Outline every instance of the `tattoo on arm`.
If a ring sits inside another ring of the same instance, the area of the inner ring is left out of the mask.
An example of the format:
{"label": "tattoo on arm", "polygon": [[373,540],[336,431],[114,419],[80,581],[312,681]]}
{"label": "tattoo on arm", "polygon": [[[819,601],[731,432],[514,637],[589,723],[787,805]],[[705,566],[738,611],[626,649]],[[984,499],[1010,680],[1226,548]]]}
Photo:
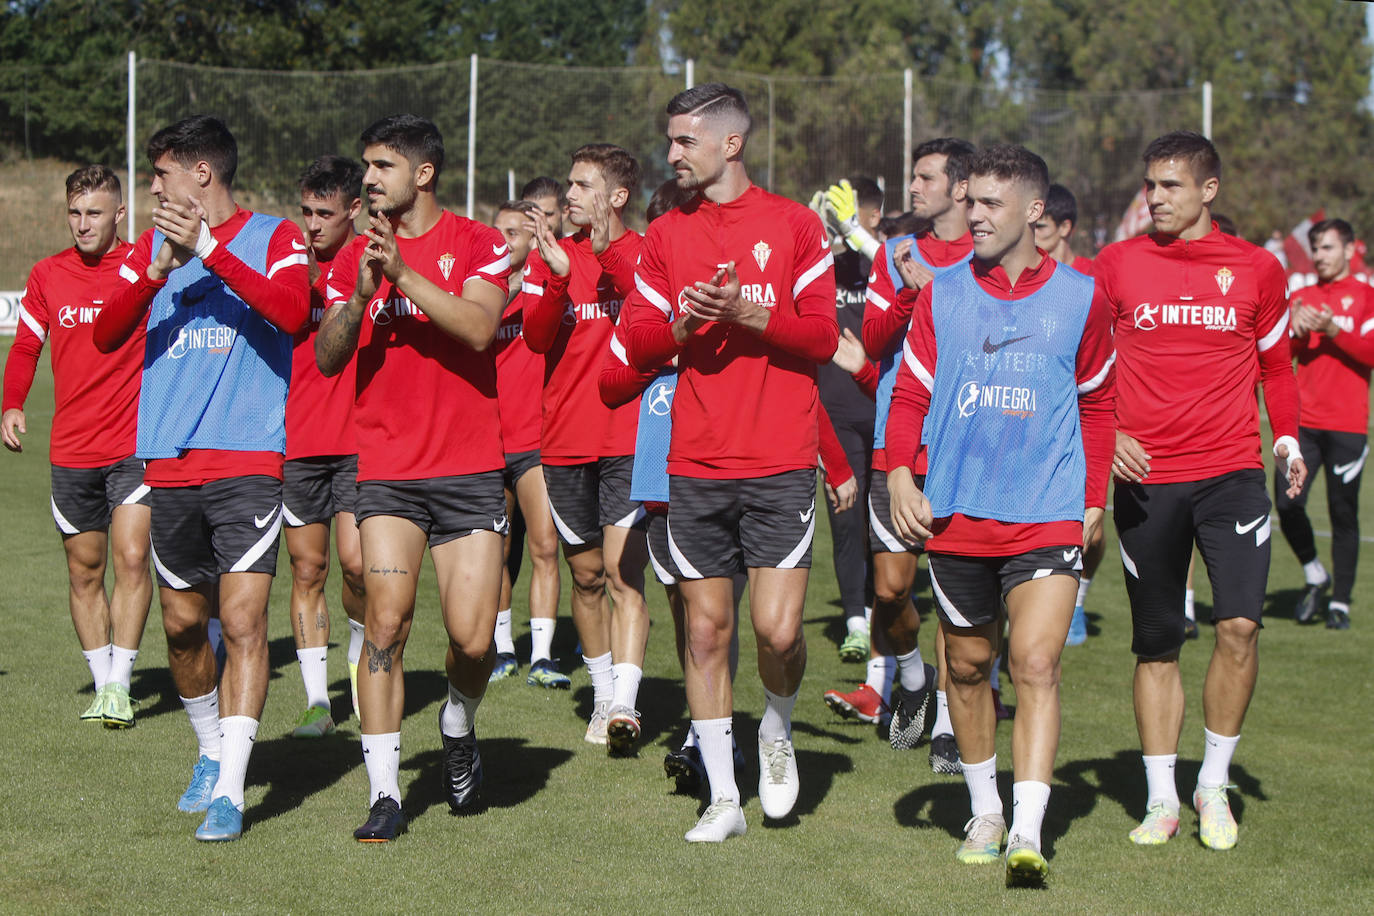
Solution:
{"label": "tattoo on arm", "polygon": [[351,298],[345,305],[332,307],[326,312],[316,337],[315,348],[317,363],[322,372],[328,375],[337,374],[344,366],[357,347],[362,320],[362,307],[355,307]]}
{"label": "tattoo on arm", "polygon": [[385,672],[390,673],[392,669],[393,656],[400,646],[400,639],[396,640],[386,648],[379,648],[369,639],[365,639],[364,646],[367,656],[367,661],[369,673]]}

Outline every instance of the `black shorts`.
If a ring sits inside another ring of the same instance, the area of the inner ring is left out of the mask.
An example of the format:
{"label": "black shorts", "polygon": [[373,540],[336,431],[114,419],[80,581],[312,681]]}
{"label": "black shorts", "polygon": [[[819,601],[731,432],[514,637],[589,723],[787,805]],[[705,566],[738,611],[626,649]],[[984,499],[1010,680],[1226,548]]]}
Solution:
{"label": "black shorts", "polygon": [[668,542],[668,517],[666,513],[648,513],[647,518],[646,536],[650,563],[659,582],[663,585],[675,585],[680,577],[672,560]]}
{"label": "black shorts", "polygon": [[538,449],[528,451],[504,454],[505,466],[503,473],[503,482],[505,489],[515,492],[518,481],[527,473],[532,470],[540,467],[540,453]]}
{"label": "black shorts", "polygon": [[353,513],[357,497],[357,455],[325,456],[288,460],[284,463],[283,498],[284,522],[289,528],[330,521],[339,512]]}
{"label": "black shorts", "polygon": [[1077,581],[1083,568],[1081,545],[1062,545],[1034,549],[1022,554],[1003,557],[976,557],[934,553],[928,554],[930,579],[940,619],[953,627],[968,628],[994,623],[999,619],[1006,595],[1014,588],[1028,581],[1055,575],[1071,576]]}
{"label": "black shorts", "polygon": [[1118,483],[1114,492],[1114,514],[1132,613],[1134,654],[1145,659],[1162,658],[1177,652],[1184,643],[1184,603],[1187,572],[1194,542],[1200,550],[1213,591],[1213,619],[1242,617],[1259,623],[1267,586],[1271,544],[1270,502],[1262,469],[1246,469],[1198,481],[1146,485]]}
{"label": "black shorts", "polygon": [[231,572],[255,572],[275,574],[282,516],[282,482],[266,475],[250,475],[183,487],[154,487],[150,494],[152,556],[160,584],[178,590],[217,580],[220,575]]}
{"label": "black shorts", "polygon": [[[873,553],[920,553],[924,550],[923,546],[910,544],[901,539],[898,535],[891,519],[890,493],[888,489],[886,472],[878,471],[872,474],[869,489],[868,500],[870,548]],[[915,475],[916,486],[923,489],[925,484],[925,475]]]}
{"label": "black shorts", "polygon": [[630,499],[633,456],[616,456],[576,465],[543,465],[551,512],[560,540],[569,546],[600,545],[603,527],[643,528],[645,511],[641,502]]}
{"label": "black shorts", "polygon": [[371,480],[359,482],[355,516],[360,526],[365,519],[375,516],[399,517],[413,522],[426,533],[429,545],[433,547],[479,531],[493,531],[504,536],[510,534],[502,482],[502,471],[494,470],[467,475],[400,481]]}
{"label": "black shorts", "polygon": [[149,487],[143,484],[144,461],[131,457],[110,465],[92,468],[71,468],[53,465],[51,469],[51,509],[57,529],[63,535],[108,530],[113,509],[121,505],[148,505]]}
{"label": "black shorts", "polygon": [[816,472],[812,469],[800,469],[760,478],[710,479],[671,475],[668,535],[670,555],[679,574],[685,579],[731,577],[750,568],[810,568],[815,525]]}

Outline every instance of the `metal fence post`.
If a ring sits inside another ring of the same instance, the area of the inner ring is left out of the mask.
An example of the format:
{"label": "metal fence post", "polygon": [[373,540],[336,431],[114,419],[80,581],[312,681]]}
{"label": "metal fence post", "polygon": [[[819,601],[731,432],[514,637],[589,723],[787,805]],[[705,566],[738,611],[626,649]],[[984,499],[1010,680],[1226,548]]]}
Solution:
{"label": "metal fence post", "polygon": [[475,53],[470,56],[470,97],[468,127],[467,197],[466,198],[466,214],[469,219],[474,219],[475,201],[475,164],[476,144],[478,57]]}
{"label": "metal fence post", "polygon": [[135,220],[136,200],[138,196],[135,191],[136,101],[136,52],[130,51],[127,58],[127,82],[128,90],[126,132],[127,191],[125,196],[127,209],[127,239],[131,242],[136,238]]}
{"label": "metal fence post", "polygon": [[1212,139],[1212,85],[1211,81],[1204,81],[1203,85],[1202,100],[1203,115],[1202,132],[1207,139]]}
{"label": "metal fence post", "polygon": [[685,89],[689,89],[693,88],[695,84],[694,69],[694,59],[688,58],[685,63]]}
{"label": "metal fence post", "polygon": [[913,70],[908,68],[903,71],[904,96],[903,105],[903,140],[902,171],[899,173],[897,187],[901,188],[906,182],[908,169],[913,165],[911,161],[913,150]]}

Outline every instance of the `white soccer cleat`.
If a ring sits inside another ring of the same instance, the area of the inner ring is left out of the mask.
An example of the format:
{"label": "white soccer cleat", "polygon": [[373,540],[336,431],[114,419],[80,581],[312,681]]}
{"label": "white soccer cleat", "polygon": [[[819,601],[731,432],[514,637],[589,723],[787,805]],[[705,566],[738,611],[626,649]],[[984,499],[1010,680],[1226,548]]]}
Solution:
{"label": "white soccer cleat", "polygon": [[790,813],[798,797],[799,779],[792,742],[787,738],[779,738],[772,741],[759,740],[759,754],[760,776],[758,792],[761,806],[766,817],[777,819],[785,817]]}
{"label": "white soccer cleat", "polygon": [[746,824],[741,807],[737,802],[723,798],[715,801],[706,809],[696,826],[685,834],[686,841],[690,843],[699,843],[704,842],[719,843],[731,837],[743,835],[746,831]]}
{"label": "white soccer cleat", "polygon": [[610,704],[609,700],[594,702],[592,715],[589,720],[584,739],[587,743],[604,746],[608,744],[607,730],[608,726]]}

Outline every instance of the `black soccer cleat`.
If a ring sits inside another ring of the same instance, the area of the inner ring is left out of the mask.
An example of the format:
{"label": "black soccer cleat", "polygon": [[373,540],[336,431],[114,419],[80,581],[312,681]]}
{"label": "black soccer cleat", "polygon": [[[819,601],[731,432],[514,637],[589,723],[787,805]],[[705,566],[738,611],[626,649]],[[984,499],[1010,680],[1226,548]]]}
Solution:
{"label": "black soccer cleat", "polygon": [[476,799],[483,777],[482,763],[475,736],[475,729],[467,735],[455,738],[441,733],[444,754],[442,774],[444,791],[452,812],[458,814]]}
{"label": "black soccer cleat", "polygon": [[1308,624],[1314,621],[1321,595],[1330,587],[1331,581],[1329,576],[1324,582],[1316,585],[1307,585],[1303,594],[1294,612],[1294,619],[1300,624]]}
{"label": "black soccer cleat", "polygon": [[934,667],[927,664],[925,668],[926,685],[918,691],[908,691],[900,685],[900,680],[895,687],[892,718],[889,728],[889,742],[895,750],[913,749],[923,742],[929,712],[933,705],[937,673]]}
{"label": "black soccer cleat", "polygon": [[705,781],[705,771],[699,749],[693,745],[688,747],[668,751],[664,759],[664,770],[667,777],[675,780],[677,793],[696,795]]}
{"label": "black soccer cleat", "polygon": [[949,775],[961,775],[962,767],[956,742],[953,734],[940,734],[932,737],[930,747],[929,764],[933,772]]}
{"label": "black soccer cleat", "polygon": [[1339,607],[1333,605],[1328,608],[1326,620],[1326,628],[1336,630],[1348,630],[1350,627],[1350,621],[1348,612]]}
{"label": "black soccer cleat", "polygon": [[388,842],[406,831],[407,823],[399,804],[389,796],[381,796],[371,807],[367,821],[354,831],[354,837],[358,842],[377,843]]}

